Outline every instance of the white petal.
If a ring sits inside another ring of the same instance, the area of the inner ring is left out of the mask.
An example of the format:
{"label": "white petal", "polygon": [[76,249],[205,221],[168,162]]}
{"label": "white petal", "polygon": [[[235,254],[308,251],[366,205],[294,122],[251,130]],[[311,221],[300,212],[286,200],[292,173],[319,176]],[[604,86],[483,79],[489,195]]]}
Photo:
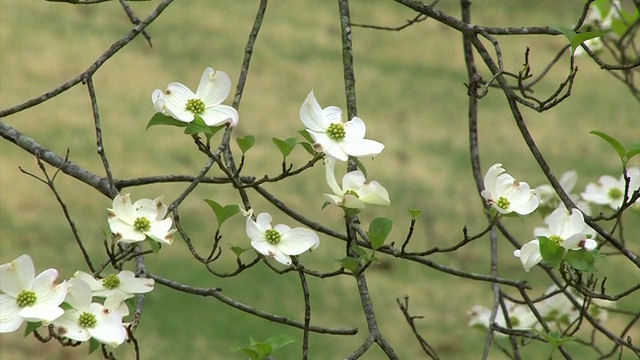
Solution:
{"label": "white petal", "polygon": [[330,156],[325,159],[325,176],[327,183],[332,190],[337,196],[341,197],[343,196],[343,192],[340,188],[336,180],[335,175],[335,169],[336,159]]}
{"label": "white petal", "polygon": [[343,177],[342,186],[343,191],[352,190],[357,192],[361,188],[365,185],[366,179],[362,172],[358,170],[359,171],[352,171],[348,173]]}
{"label": "white petal", "polygon": [[299,115],[301,120],[307,129],[312,130],[318,132],[325,132],[330,124],[325,118],[321,108],[315,97],[313,89],[308,95],[304,101],[300,109]]}
{"label": "white petal", "polygon": [[364,138],[366,131],[366,126],[363,120],[358,117],[353,117],[351,121],[349,121],[344,125],[345,129],[345,141],[354,140],[359,140]]}
{"label": "white petal", "polygon": [[16,299],[6,294],[0,294],[0,333],[7,333],[15,331],[20,328],[20,327],[24,321],[24,319],[18,315],[21,309],[17,304]]}
{"label": "white petal", "polygon": [[20,315],[24,320],[32,322],[36,322],[40,321],[49,322],[53,321],[58,318],[64,314],[64,310],[58,306],[44,305],[34,305],[25,307],[20,310]]}
{"label": "white petal", "polygon": [[381,153],[385,146],[377,141],[365,139],[360,140],[342,141],[340,144],[342,148],[345,153],[351,156],[358,157],[373,156],[377,155]]}
{"label": "white petal", "polygon": [[204,101],[204,103],[208,106],[221,104],[229,95],[231,87],[231,79],[224,71],[216,71],[209,67],[208,66],[203,73],[198,87],[196,93],[197,97]]}
{"label": "white petal", "polygon": [[88,284],[90,287],[92,292],[104,290],[105,289],[103,285],[102,281],[96,279],[91,275],[85,272],[81,271],[76,271],[73,276],[73,277],[81,280]]}
{"label": "white petal", "polygon": [[265,240],[265,236],[264,231],[260,229],[253,219],[250,218],[252,217],[247,217],[246,221],[246,225],[245,229],[248,237],[253,241],[263,241]]}
{"label": "white petal", "polygon": [[15,298],[23,290],[30,290],[34,281],[35,271],[31,256],[24,254],[12,261],[12,262],[0,265],[0,290]]}
{"label": "white petal", "polygon": [[271,244],[266,241],[252,241],[251,244],[255,250],[267,257],[273,257],[277,261],[285,265],[290,265],[291,261],[290,257],[286,255],[279,250],[279,248]]}
{"label": "white petal", "polygon": [[58,272],[54,269],[49,269],[44,271],[34,279],[33,290],[37,295],[36,305],[42,305],[59,306],[65,299],[67,292],[67,283],[63,281],[61,284],[55,284],[58,277]]}
{"label": "white petal", "polygon": [[586,241],[586,236],[582,233],[577,233],[568,238],[567,238],[563,241],[561,245],[566,249],[571,249],[571,250],[580,248],[580,244],[584,241]]}
{"label": "white petal", "polygon": [[95,315],[97,321],[96,326],[87,329],[91,336],[100,342],[114,347],[119,345],[125,341],[126,337],[126,331],[123,326],[121,317],[116,313],[108,311],[103,305],[96,303],[92,303],[90,307],[89,311]]}
{"label": "white petal", "polygon": [[565,191],[565,192],[570,193],[576,185],[578,177],[576,172],[577,171],[573,170],[572,171],[568,171],[563,174],[559,180],[559,182],[561,186]]}
{"label": "white petal", "polygon": [[172,218],[167,218],[163,220],[151,222],[149,231],[145,232],[146,235],[150,237],[157,242],[164,243],[169,245],[173,243],[173,235],[174,231],[171,231],[172,222]]}
{"label": "white petal", "polygon": [[67,310],[64,315],[54,321],[53,323],[58,333],[63,336],[70,339],[83,342],[88,341],[91,337],[87,329],[79,325],[78,320],[80,314],[78,311],[71,309],[73,310]]}
{"label": "white petal", "polygon": [[216,126],[224,124],[229,123],[231,127],[235,127],[239,120],[239,116],[237,111],[233,107],[225,105],[219,105],[205,108],[205,112],[201,116],[205,123],[209,126]]}
{"label": "white petal", "polygon": [[386,189],[376,181],[371,181],[360,189],[358,192],[360,198],[363,202],[368,204],[388,206],[390,203],[389,195]]}
{"label": "white petal", "polygon": [[333,106],[329,106],[326,108],[322,109],[322,114],[325,120],[325,123],[331,124],[332,123],[342,123],[342,115],[343,111],[339,107]]}
{"label": "white petal", "polygon": [[364,202],[360,199],[359,198],[352,195],[345,195],[342,202],[342,205],[347,208],[356,209],[364,209],[366,206]]}
{"label": "white petal", "polygon": [[330,194],[323,194],[326,200],[332,204],[335,205],[339,205],[342,203],[343,199],[342,197]]}
{"label": "white petal", "polygon": [[311,230],[303,228],[295,228],[290,231],[282,235],[281,241],[277,245],[278,249],[287,255],[299,255],[319,243],[319,238],[317,234]]}
{"label": "white petal", "polygon": [[538,240],[533,240],[522,246],[522,247],[518,253],[514,252],[514,256],[519,257],[524,268],[527,272],[534,266],[539,263],[543,259],[540,253],[539,242]]}
{"label": "white petal", "polygon": [[164,114],[166,110],[165,106],[164,93],[161,89],[157,89],[153,91],[152,96],[152,100],[153,106],[156,111]]}
{"label": "white petal", "polygon": [[124,270],[119,273],[118,276],[120,279],[120,284],[118,288],[124,292],[130,294],[147,293],[154,289],[154,280],[146,278],[137,278],[134,273],[130,271]]}
{"label": "white petal", "polygon": [[[490,167],[486,174],[484,178],[484,184],[485,190],[490,193],[492,198],[497,200],[497,195],[495,194],[496,190],[496,182],[499,175],[505,171],[500,163],[496,163]],[[489,200],[486,196],[485,199]]]}
{"label": "white petal", "polygon": [[198,97],[193,92],[181,83],[172,83],[168,85],[164,98],[166,110],[170,113],[171,116],[178,120],[185,122],[191,122],[194,118],[194,114],[186,109],[187,100],[195,99]]}
{"label": "white petal", "polygon": [[113,200],[112,204],[113,208],[108,210],[110,210],[110,217],[116,217],[120,219],[124,222],[132,225],[136,218],[136,213],[132,203],[130,199],[130,194],[123,194],[125,195],[118,194]]}
{"label": "white petal", "polygon": [[348,161],[348,155],[343,149],[340,144],[343,142],[339,143],[330,138],[326,133],[317,133],[309,132],[317,143],[313,145],[316,146],[316,150],[321,151],[328,155],[341,161]]}
{"label": "white petal", "polygon": [[271,228],[272,217],[269,213],[263,212],[258,215],[256,219],[256,223],[261,230],[264,231]]}
{"label": "white petal", "polygon": [[91,302],[92,298],[92,294],[91,289],[89,285],[83,281],[77,278],[72,278],[67,281],[68,286],[68,290],[67,295],[65,301],[75,309],[79,311],[83,311],[87,309]]}

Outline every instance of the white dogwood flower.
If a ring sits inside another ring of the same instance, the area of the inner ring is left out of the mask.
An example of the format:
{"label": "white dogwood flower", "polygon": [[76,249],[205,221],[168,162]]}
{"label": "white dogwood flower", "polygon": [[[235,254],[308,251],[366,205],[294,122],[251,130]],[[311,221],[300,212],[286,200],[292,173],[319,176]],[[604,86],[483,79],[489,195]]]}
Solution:
{"label": "white dogwood flower", "polygon": [[499,162],[490,167],[484,178],[484,190],[480,193],[494,209],[503,214],[515,212],[521,215],[526,215],[532,212],[538,207],[539,201],[534,190],[530,189],[530,186],[525,182],[516,181],[511,175],[507,174]]}
{"label": "white dogwood flower", "polygon": [[237,111],[233,107],[221,104],[229,95],[231,88],[231,81],[228,75],[224,72],[207,67],[203,73],[198,87],[195,93],[186,86],[177,82],[170,83],[165,91],[157,89],[152,93],[152,100],[155,110],[180,121],[189,123],[193,121],[196,115],[200,116],[208,126],[215,126],[229,123],[232,128],[237,125],[239,118]]}
{"label": "white dogwood flower", "polygon": [[55,284],[59,273],[54,269],[48,269],[36,276],[34,267],[31,257],[25,254],[8,263],[0,265],[0,304],[0,333],[12,332],[18,329],[24,321],[48,323],[63,315],[64,311],[60,306],[64,300],[67,292],[67,284],[64,280],[61,284]]}
{"label": "white dogwood flower", "polygon": [[[578,209],[572,209],[571,214],[565,207],[559,207],[543,221],[547,224],[547,227],[534,229],[534,235],[537,237],[543,236],[568,250],[584,249],[590,251],[596,249],[598,243],[594,240],[596,232],[584,222],[583,214]],[[522,246],[522,248],[514,251],[514,256],[520,258],[523,267],[527,272],[542,260],[540,252],[540,247],[539,240],[535,239]]]}
{"label": "white dogwood flower", "polygon": [[153,200],[147,199],[141,199],[132,204],[130,198],[129,194],[122,195],[118,194],[113,201],[113,208],[108,209],[108,222],[112,233],[116,235],[116,241],[131,243],[143,241],[148,237],[160,243],[171,244],[173,241],[173,233],[177,230],[171,229],[172,223],[172,218],[164,218],[167,212],[167,206],[161,202],[161,196]]}
{"label": "white dogwood flower", "polygon": [[293,262],[289,256],[298,255],[310,249],[316,249],[319,245],[319,238],[317,234],[310,229],[302,228],[291,228],[287,225],[279,224],[271,227],[272,216],[267,213],[260,213],[257,217],[255,221],[249,216],[246,221],[246,233],[251,240],[251,244],[255,250],[264,255],[273,258],[277,261],[285,265],[289,265]]}
{"label": "white dogwood flower", "polygon": [[303,103],[300,109],[300,118],[305,126],[307,131],[314,140],[316,148],[321,151],[342,161],[346,161],[349,156],[359,157],[366,156],[374,156],[380,153],[384,149],[384,145],[376,141],[365,139],[366,125],[359,117],[353,117],[350,121],[344,122],[342,119],[342,110],[336,106],[332,106],[322,109],[316,99],[312,90]]}
{"label": "white dogwood flower", "polygon": [[[623,204],[626,183],[623,175],[618,179],[608,175],[605,175],[600,177],[597,183],[591,183],[586,186],[585,190],[581,195],[585,201],[601,205],[607,205],[616,210]],[[634,167],[627,169],[627,174],[630,179],[629,186],[629,196],[631,196],[634,191],[640,190],[640,168]]]}
{"label": "white dogwood flower", "polygon": [[74,340],[83,342],[93,338],[102,343],[115,347],[121,344],[126,340],[127,334],[122,322],[122,315],[115,311],[109,311],[104,305],[97,303],[92,303],[92,295],[90,285],[78,278],[73,278],[69,280],[69,291],[65,300],[72,308],[66,311],[60,318],[56,319],[53,323],[57,333],[61,336]]}
{"label": "white dogwood flower", "polygon": [[367,204],[388,206],[390,203],[388,192],[381,184],[376,181],[367,181],[364,175],[361,171],[352,171],[344,175],[342,182],[342,188],[339,187],[335,177],[335,164],[336,160],[329,156],[326,160],[326,179],[329,186],[333,190],[334,194],[324,194],[325,198],[331,203],[338,206],[343,206],[347,208],[362,209]]}

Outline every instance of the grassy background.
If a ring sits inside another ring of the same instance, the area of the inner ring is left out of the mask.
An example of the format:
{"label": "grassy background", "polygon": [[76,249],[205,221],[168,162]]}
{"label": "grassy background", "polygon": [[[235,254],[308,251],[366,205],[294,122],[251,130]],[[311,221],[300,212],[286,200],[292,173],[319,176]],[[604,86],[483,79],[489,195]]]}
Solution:
{"label": "grassy background", "polygon": [[[459,241],[464,224],[474,233],[484,226],[467,152],[465,74],[459,34],[431,20],[396,33],[353,28],[359,115],[368,123],[367,137],[383,142],[387,148],[375,161],[365,160],[370,176],[388,187],[393,205],[364,212],[363,223],[377,215],[395,218],[394,241],[403,240],[409,220],[404,214],[407,207],[424,209],[411,248],[449,245]],[[141,36],[107,62],[94,78],[102,117],[105,146],[116,178],[129,178],[157,174],[196,174],[207,160],[193,150],[192,141],[174,128],[158,127],[145,131],[146,122],[153,114],[150,92],[176,80],[194,89],[205,66],[226,71],[235,81],[258,2],[228,0],[216,2],[176,2],[148,29],[155,45],[150,49]],[[247,158],[246,174],[274,174],[282,161],[270,142],[271,137],[287,138],[302,128],[297,112],[307,93],[313,88],[321,105],[345,106],[343,87],[337,7],[334,1],[284,0],[271,2],[256,47],[235,136],[255,134],[258,142]],[[87,6],[7,0],[0,2],[0,108],[7,108],[48,91],[85,70],[109,46],[131,28],[117,2]],[[396,305],[396,298],[410,296],[412,314],[425,316],[418,328],[443,358],[477,358],[483,346],[484,333],[467,329],[467,311],[473,304],[491,304],[490,285],[452,278],[424,267],[382,258],[382,265],[370,270],[368,279],[381,328],[402,359],[422,356]],[[598,128],[628,144],[638,141],[640,105],[625,93],[625,88],[587,59],[578,59],[579,72],[571,99],[543,115],[524,109],[530,129],[557,174],[576,168],[579,174],[578,190],[602,174],[617,174],[620,165],[609,147],[587,132]],[[302,332],[250,317],[213,300],[180,294],[158,286],[147,298],[143,321],[138,331],[143,359],[190,357],[194,359],[242,359],[229,349],[247,344],[250,337],[260,340],[285,333],[299,340],[276,354],[283,359],[298,359]],[[37,174],[35,159],[8,142],[2,140],[0,171],[0,263],[7,262],[25,252],[33,257],[38,272],[55,266],[65,278],[84,266],[60,210],[47,188],[18,170],[18,166]],[[303,306],[296,274],[277,276],[259,265],[233,279],[217,279],[193,262],[180,238],[176,243],[147,261],[149,271],[192,285],[222,287],[227,295],[261,309],[300,320]],[[77,87],[37,107],[2,120],[61,155],[69,148],[71,160],[98,174],[103,173],[96,151],[92,116],[86,88]],[[359,327],[360,333],[354,337],[310,336],[313,359],[333,359],[347,356],[366,336],[366,325],[361,314],[354,281],[345,277],[320,281],[311,278],[313,323],[333,327]],[[545,181],[515,127],[502,95],[496,90],[481,100],[480,144],[483,168],[500,161],[511,174],[535,186]],[[488,0],[474,5],[474,22],[492,26],[573,24],[582,6],[582,1],[514,1],[508,6],[497,0]],[[95,261],[102,260],[101,245],[108,200],[75,180],[61,177],[56,182]],[[266,187],[289,205],[325,225],[339,227],[342,217],[337,209],[320,210],[323,192],[328,192],[322,168],[317,167],[296,178]],[[222,203],[239,202],[227,186],[200,186],[180,210],[184,223],[200,250],[206,251],[215,229],[211,212],[201,198],[210,198]],[[527,36],[501,40],[507,69],[519,70],[526,46],[531,47],[535,75],[565,42],[565,38]],[[87,359],[86,348],[65,350],[56,344],[41,347],[35,339],[15,334],[0,336],[2,358]],[[352,21],[396,27],[415,14],[390,1],[352,1]],[[433,256],[434,260],[466,271],[489,272],[487,239],[475,243],[454,254]],[[639,270],[610,257],[600,267],[599,275],[610,276],[608,287],[613,293],[640,281]],[[525,274],[505,241],[501,245],[501,276],[531,281],[539,294],[549,285],[538,269]],[[324,237],[322,247],[302,260],[322,271],[334,270],[343,252],[343,243]],[[134,199],[164,194],[170,202],[186,184],[165,184],[129,189]],[[232,218],[225,226],[223,243],[248,246],[241,217]],[[531,228],[542,223],[538,216],[507,222],[523,242],[531,237]],[[538,95],[549,93],[567,75],[563,64],[537,90]],[[632,251],[639,252],[637,214],[629,214],[626,229]],[[277,223],[291,222],[252,193],[254,208],[272,213]],[[131,3],[142,19],[157,2]],[[216,269],[233,270],[233,257],[226,254]],[[442,1],[439,8],[458,15],[457,2]],[[640,300],[637,295],[618,304],[622,308],[634,308]],[[291,159],[299,165],[306,161],[305,152],[298,148]],[[609,326],[619,333],[623,322],[612,314]],[[129,359],[132,350],[124,345],[116,352]],[[365,359],[384,358],[379,350],[371,350]],[[539,349],[525,349],[526,359],[541,354]],[[492,359],[502,356],[494,349]]]}

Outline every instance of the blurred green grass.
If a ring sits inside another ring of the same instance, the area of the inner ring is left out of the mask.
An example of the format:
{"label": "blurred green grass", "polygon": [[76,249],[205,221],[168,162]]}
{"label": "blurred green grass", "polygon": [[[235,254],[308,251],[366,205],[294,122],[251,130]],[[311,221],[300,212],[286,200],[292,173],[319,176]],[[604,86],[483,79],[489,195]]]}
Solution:
{"label": "blurred green grass", "polygon": [[[363,214],[363,223],[375,216],[391,216],[396,222],[392,237],[401,243],[408,225],[406,207],[424,209],[411,248],[451,245],[461,239],[464,224],[474,233],[485,226],[471,174],[467,150],[465,76],[459,34],[429,19],[398,33],[353,28],[359,116],[366,120],[368,137],[384,142],[387,148],[375,161],[365,160],[370,176],[388,187],[393,205]],[[117,179],[157,174],[196,174],[207,160],[195,152],[191,140],[172,128],[144,129],[153,112],[149,98],[152,91],[176,80],[194,88],[205,66],[226,71],[235,81],[258,2],[226,1],[215,2],[175,2],[149,29],[154,46],[150,49],[141,36],[110,60],[94,77],[102,117],[106,151]],[[246,162],[247,174],[275,173],[281,161],[269,139],[290,137],[303,127],[298,117],[299,106],[312,88],[323,106],[344,104],[337,6],[333,1],[283,1],[271,2],[255,50],[235,136],[254,134],[259,137]],[[79,73],[131,27],[117,3],[84,6],[7,0],[0,3],[0,74],[0,108],[5,108],[46,92]],[[422,356],[394,300],[409,294],[412,314],[425,316],[418,328],[443,358],[476,358],[482,349],[485,334],[466,328],[466,312],[473,304],[491,304],[490,285],[456,279],[415,264],[403,263],[382,257],[383,265],[371,269],[368,279],[382,330],[403,359]],[[594,129],[607,131],[627,144],[638,140],[640,106],[625,94],[625,88],[587,59],[578,59],[579,72],[571,99],[544,114],[523,111],[543,153],[558,174],[576,168],[580,176],[577,190],[604,174],[615,174],[619,167],[615,154],[602,142],[587,133]],[[279,334],[293,335],[299,340],[276,354],[283,359],[298,358],[301,332],[245,315],[211,299],[188,296],[158,286],[148,297],[139,332],[143,359],[178,358],[188,352],[193,359],[243,358],[229,349]],[[19,171],[18,166],[37,174],[36,161],[21,150],[3,140],[0,179],[0,247],[3,263],[27,252],[32,256],[38,271],[55,266],[65,278],[83,266],[69,230],[48,189]],[[180,239],[147,262],[152,272],[193,285],[222,287],[227,295],[264,310],[301,320],[301,293],[296,274],[278,276],[258,266],[232,279],[216,279],[194,263]],[[3,120],[61,155],[69,148],[71,160],[98,174],[103,173],[96,151],[92,117],[86,89],[79,86],[37,107]],[[313,323],[333,327],[358,327],[361,333],[352,337],[311,335],[312,358],[336,359],[350,353],[367,336],[353,280],[349,278],[311,280]],[[501,161],[511,174],[536,186],[544,181],[514,125],[501,93],[494,91],[481,100],[480,145],[484,168]],[[474,21],[488,26],[572,24],[582,6],[582,1],[518,1],[508,6],[497,0],[474,3]],[[105,215],[109,200],[71,179],[59,177],[58,186],[95,261],[101,261],[102,232],[107,229]],[[321,193],[328,191],[322,169],[317,167],[296,178],[266,187],[289,205],[321,223],[339,228],[342,220],[338,209],[321,209]],[[202,186],[185,202],[180,215],[199,249],[205,251],[213,235],[213,217],[202,198],[211,198],[223,203],[238,203],[229,186]],[[565,44],[565,38],[532,37],[500,38],[507,68],[519,69],[527,46],[531,47],[534,74]],[[63,349],[56,345],[42,347],[33,339],[3,334],[0,355],[12,358],[87,358],[85,349]],[[397,27],[415,14],[389,1],[352,1],[352,21]],[[436,261],[469,271],[488,273],[489,242],[482,240],[455,254],[433,256]],[[507,242],[501,244],[501,276],[530,280],[540,294],[548,284],[537,270],[525,274]],[[302,256],[305,263],[323,270],[334,269],[343,252],[343,243],[325,238],[316,252]],[[612,291],[637,283],[639,270],[621,265],[615,258],[605,260],[599,274],[611,276],[608,285]],[[181,192],[185,184],[166,184],[128,189],[134,198],[164,195],[168,201]],[[223,244],[248,245],[239,216],[225,224]],[[534,216],[524,221],[513,220],[507,224],[525,241],[542,221]],[[274,213],[275,222],[292,223],[252,192],[255,209]],[[561,65],[538,90],[546,94],[567,75]],[[131,3],[142,19],[157,3]],[[626,221],[628,234],[638,234],[637,214]],[[457,2],[441,2],[440,9],[457,15]],[[218,267],[232,270],[233,258],[226,253]],[[300,148],[291,157],[299,165],[307,158]],[[633,308],[638,296],[620,303],[620,308]],[[127,359],[132,349],[124,347],[116,352]],[[366,359],[383,358],[380,352],[372,351]],[[637,252],[640,247],[631,235],[631,248]],[[494,348],[491,358],[500,358],[500,352]],[[620,325],[612,314],[610,323]]]}

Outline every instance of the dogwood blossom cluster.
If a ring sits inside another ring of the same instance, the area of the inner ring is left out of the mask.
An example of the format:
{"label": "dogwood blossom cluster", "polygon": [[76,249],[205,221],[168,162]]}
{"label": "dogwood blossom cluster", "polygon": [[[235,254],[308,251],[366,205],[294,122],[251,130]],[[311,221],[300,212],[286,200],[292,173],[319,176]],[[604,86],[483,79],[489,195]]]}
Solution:
{"label": "dogwood blossom cluster", "polygon": [[[93,338],[101,343],[115,347],[123,343],[128,336],[122,321],[123,317],[129,315],[129,309],[124,301],[138,294],[146,293],[154,289],[154,279],[137,278],[132,272],[125,270],[101,279],[96,279],[92,275],[79,271],[70,279],[57,284],[58,272],[54,269],[48,269],[36,276],[31,256],[25,254],[8,263],[0,265],[0,334],[17,331],[25,321],[46,326],[52,325],[56,335],[72,340],[83,342]],[[94,301],[94,298],[103,298],[102,302]]]}
{"label": "dogwood blossom cluster", "polygon": [[109,226],[117,242],[132,243],[144,241],[147,237],[160,243],[169,244],[173,244],[173,233],[177,230],[171,229],[172,223],[172,219],[166,216],[168,209],[166,205],[162,203],[162,196],[153,200],[149,199],[141,199],[132,204],[129,194],[119,194],[113,200],[113,207],[108,210],[108,220]]}
{"label": "dogwood blossom cluster", "polygon": [[[596,183],[590,183],[586,186],[585,191],[581,193],[582,199],[593,204],[608,206],[615,210],[619,209],[623,204],[627,183],[623,173],[619,178],[607,175],[601,176]],[[640,191],[640,168],[636,167],[627,169],[627,175],[629,179],[627,196],[630,197],[635,192]],[[633,207],[640,207],[640,201],[636,200]]]}
{"label": "dogwood blossom cluster", "polygon": [[[586,300],[570,288],[566,290],[568,295],[561,291],[554,285],[546,289],[542,300],[534,303],[534,306],[551,331],[564,331],[581,316]],[[509,319],[510,328],[518,330],[542,330],[543,328],[531,309],[525,304],[515,303],[509,300],[505,299],[506,314],[502,311],[502,307],[498,307],[495,319],[495,324],[504,328],[508,328],[506,319]],[[487,330],[490,326],[491,309],[481,305],[474,305],[468,313],[469,317],[468,326]],[[616,303],[599,299],[592,299],[585,311],[601,324],[605,323],[608,316],[607,308],[614,308]],[[580,306],[578,307],[570,300],[569,296]],[[498,335],[505,335],[497,331]]]}
{"label": "dogwood blossom cluster", "polygon": [[[544,220],[546,227],[542,227],[534,229],[534,235],[537,237],[545,236],[550,240],[568,250],[584,249],[588,251],[593,251],[597,246],[597,242],[594,240],[596,232],[584,222],[583,214],[577,209],[572,209],[570,213],[565,207],[559,207]],[[524,268],[527,272],[542,260],[542,256],[540,252],[540,242],[537,238],[522,246],[522,248],[514,251],[514,255],[520,259]]]}

